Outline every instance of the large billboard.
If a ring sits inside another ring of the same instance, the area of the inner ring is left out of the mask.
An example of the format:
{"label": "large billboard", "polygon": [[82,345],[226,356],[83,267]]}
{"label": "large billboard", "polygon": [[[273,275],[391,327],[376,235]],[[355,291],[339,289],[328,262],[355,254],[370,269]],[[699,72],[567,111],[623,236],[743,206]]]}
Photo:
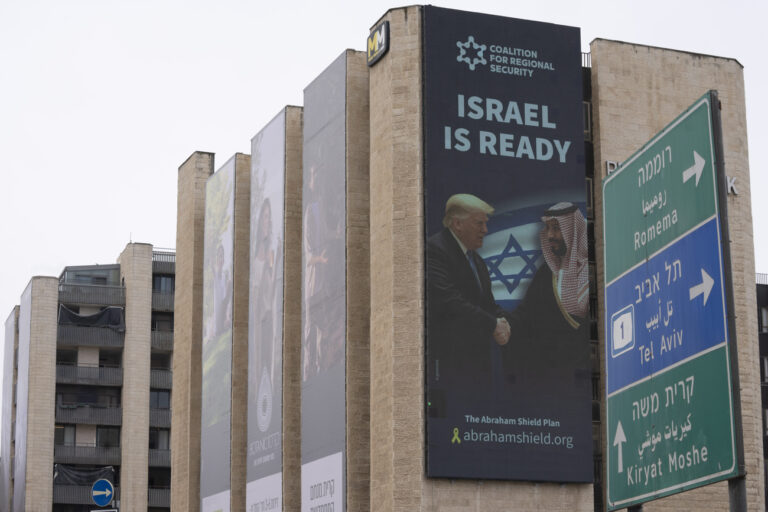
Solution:
{"label": "large billboard", "polygon": [[727,235],[720,224],[725,208],[722,170],[717,164],[721,138],[717,95],[712,92],[703,96],[623,163],[619,169],[603,180],[605,330],[606,456],[607,501],[609,509],[619,509],[736,476],[739,472],[738,416],[735,412],[731,376],[732,353],[735,340],[729,336],[729,288]]}
{"label": "large billboard", "polygon": [[235,162],[234,156],[222,168],[209,178],[206,184],[203,293],[202,397],[201,418],[201,474],[200,491],[202,512],[230,511],[230,461],[231,387],[233,304]]}
{"label": "large billboard", "polygon": [[285,140],[285,110],[283,110],[251,140],[250,248],[249,316],[248,333],[248,442],[246,482],[246,511],[282,510],[282,381],[284,260],[283,243],[285,239],[284,226]]}
{"label": "large billboard", "polygon": [[345,167],[346,51],[314,80],[304,91],[303,162],[302,317],[301,474],[302,511],[327,510],[343,511],[345,506],[344,491],[346,424],[345,391],[346,262]]}
{"label": "large billboard", "polygon": [[580,34],[577,28],[429,7],[424,8],[424,141],[426,268],[426,391],[427,475],[431,477],[500,479],[566,482],[592,482],[591,373],[589,353],[589,268],[588,264]]}

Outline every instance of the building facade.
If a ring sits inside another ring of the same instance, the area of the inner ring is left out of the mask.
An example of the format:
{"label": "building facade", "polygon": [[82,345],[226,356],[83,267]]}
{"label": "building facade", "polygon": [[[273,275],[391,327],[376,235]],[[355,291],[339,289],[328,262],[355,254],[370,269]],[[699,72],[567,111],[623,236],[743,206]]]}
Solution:
{"label": "building facade", "polygon": [[6,361],[14,363],[4,376],[14,376],[13,386],[5,386],[3,421],[3,453],[13,455],[3,457],[3,510],[87,511],[94,508],[91,485],[100,478],[111,481],[115,492],[108,501],[121,510],[167,510],[170,506],[171,453],[170,448],[175,252],[155,249],[149,244],[129,243],[114,265],[67,266],[58,277],[33,277],[6,323]]}

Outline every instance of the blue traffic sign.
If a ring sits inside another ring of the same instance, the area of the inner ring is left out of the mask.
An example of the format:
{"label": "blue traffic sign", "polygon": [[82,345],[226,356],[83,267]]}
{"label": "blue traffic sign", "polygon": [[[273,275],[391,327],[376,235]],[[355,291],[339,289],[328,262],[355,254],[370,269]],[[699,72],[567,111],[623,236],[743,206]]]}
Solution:
{"label": "blue traffic sign", "polygon": [[725,296],[721,264],[718,219],[714,217],[616,280],[606,287],[606,340],[609,348],[606,352],[608,371],[606,377],[607,390],[609,394],[656,373],[702,351],[726,342]]}
{"label": "blue traffic sign", "polygon": [[103,507],[110,504],[114,496],[114,489],[113,485],[109,480],[103,479],[98,479],[92,486],[91,493],[93,502],[98,506]]}

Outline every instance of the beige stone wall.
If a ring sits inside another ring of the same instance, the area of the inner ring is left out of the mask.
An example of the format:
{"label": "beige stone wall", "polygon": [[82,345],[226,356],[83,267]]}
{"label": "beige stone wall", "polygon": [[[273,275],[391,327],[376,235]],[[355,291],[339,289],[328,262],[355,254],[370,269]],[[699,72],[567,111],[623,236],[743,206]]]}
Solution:
{"label": "beige stone wall", "polygon": [[423,287],[423,219],[421,121],[421,13],[418,7],[390,10],[383,18],[390,21],[390,51],[370,71],[370,255],[371,317],[370,336],[371,364],[370,391],[371,459],[370,502],[372,511],[422,511],[425,492],[423,456],[423,335],[422,331]]}
{"label": "beige stone wall", "polygon": [[140,243],[129,243],[118,258],[121,275],[125,288],[125,342],[123,352],[123,376],[122,399],[123,427],[121,433],[120,502],[122,511],[138,512],[146,510],[148,499],[147,482],[148,478],[149,410],[151,306],[152,294],[152,245]]}
{"label": "beige stone wall", "polygon": [[[736,178],[739,195],[728,196],[728,208],[737,328],[738,351],[748,505],[750,510],[764,510],[764,493],[760,396],[753,242],[745,109],[743,70],[740,64],[734,60],[598,39],[591,43],[595,164],[595,209],[599,283],[603,282],[602,267],[601,179],[605,176],[605,160],[621,161],[627,158],[709,89],[717,90],[721,101],[726,175]],[[728,510],[728,485],[720,483],[646,504],[644,511]],[[602,294],[598,294],[600,311],[604,307]],[[605,341],[601,322],[601,345]]]}
{"label": "beige stone wall", "polygon": [[509,510],[586,511],[593,511],[593,486],[469,480],[426,479],[424,464],[424,300],[424,271],[421,91],[421,14],[418,6],[391,10],[382,18],[390,20],[390,49],[388,54],[370,70],[371,176],[371,404],[371,511],[417,511]]}
{"label": "beige stone wall", "polygon": [[300,441],[301,431],[300,411],[301,407],[301,274],[302,178],[302,107],[286,107],[285,116],[285,196],[284,203],[285,215],[284,219],[285,241],[284,248],[283,343],[282,430],[283,440],[282,447],[283,467],[282,471],[283,485],[283,511],[288,512],[299,512],[301,508],[301,445]]}
{"label": "beige stone wall", "polygon": [[248,335],[249,269],[250,211],[250,155],[237,153],[235,157],[234,239],[233,302],[231,417],[231,444],[230,475],[231,487],[230,504],[232,512],[244,512],[246,499],[247,411],[248,355]]}
{"label": "beige stone wall", "polygon": [[369,209],[369,100],[368,71],[365,52],[347,51],[346,102],[346,269],[346,416],[347,459],[346,470],[347,492],[346,500],[347,509],[362,512],[369,510],[370,496],[369,492],[370,474],[369,466],[370,434],[370,389],[369,352],[370,308]]}
{"label": "beige stone wall", "polygon": [[20,318],[20,322],[26,321],[30,323],[29,365],[26,448],[25,510],[34,512],[51,510],[53,484],[52,480],[53,454],[54,449],[56,352],[58,305],[58,279],[51,277],[33,277],[29,285],[31,293],[31,317],[27,319]]}
{"label": "beige stone wall", "polygon": [[176,262],[174,308],[174,338],[171,449],[172,464],[171,481],[171,507],[174,512],[199,512],[201,400],[201,379],[203,268],[205,196],[205,183],[214,170],[214,157],[213,153],[194,152],[178,169]]}

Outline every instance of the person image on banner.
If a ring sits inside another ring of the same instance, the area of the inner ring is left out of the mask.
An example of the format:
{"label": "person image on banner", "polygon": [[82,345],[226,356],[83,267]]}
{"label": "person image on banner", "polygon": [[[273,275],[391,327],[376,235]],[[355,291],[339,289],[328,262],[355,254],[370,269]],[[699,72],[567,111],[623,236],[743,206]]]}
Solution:
{"label": "person image on banner", "polygon": [[505,317],[505,312],[496,302],[492,294],[490,275],[484,262],[476,251],[481,248],[486,234],[488,217],[494,210],[489,204],[472,194],[455,194],[446,201],[443,229],[429,238],[427,245],[427,265],[428,335],[433,342],[431,346],[429,379],[439,389],[463,392],[470,396],[476,391],[487,391],[491,386],[492,344],[505,345],[509,341],[510,327]]}
{"label": "person image on banner", "polygon": [[[503,352],[508,376],[529,374],[534,380],[543,379],[548,374],[555,375],[563,368],[576,368],[589,367],[585,364],[574,366],[575,359],[583,359],[586,352],[578,345],[589,340],[589,274],[586,220],[578,207],[568,202],[560,202],[546,210],[541,218],[543,225],[539,235],[544,262],[537,270],[527,290],[524,298],[515,310],[506,314],[515,344]],[[520,360],[520,344],[526,344],[527,358],[535,357],[540,363],[536,372],[532,374],[529,364]]]}

